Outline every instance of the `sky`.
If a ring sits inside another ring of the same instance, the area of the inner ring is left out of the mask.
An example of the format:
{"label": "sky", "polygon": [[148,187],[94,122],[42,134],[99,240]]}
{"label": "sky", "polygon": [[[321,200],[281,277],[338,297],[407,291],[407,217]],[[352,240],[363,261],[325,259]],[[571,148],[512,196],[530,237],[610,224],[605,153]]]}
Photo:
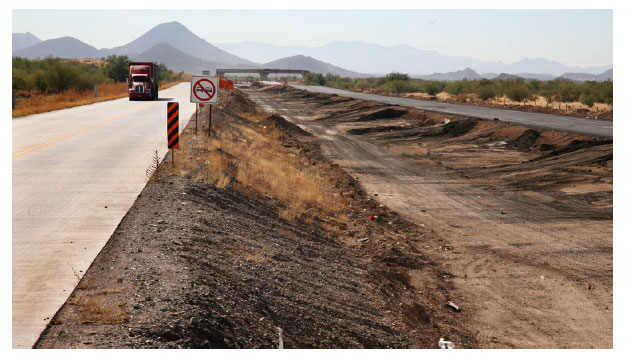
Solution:
{"label": "sky", "polygon": [[72,36],[97,48],[109,48],[126,44],[160,23],[178,21],[199,36],[214,44],[252,41],[278,45],[320,46],[333,41],[365,41],[386,46],[405,44],[421,49],[433,50],[445,55],[473,57],[484,60],[515,62],[523,58],[542,57],[571,66],[596,66],[613,65],[613,10],[608,10],[12,10],[12,32],[30,32],[43,40],[66,36]]}

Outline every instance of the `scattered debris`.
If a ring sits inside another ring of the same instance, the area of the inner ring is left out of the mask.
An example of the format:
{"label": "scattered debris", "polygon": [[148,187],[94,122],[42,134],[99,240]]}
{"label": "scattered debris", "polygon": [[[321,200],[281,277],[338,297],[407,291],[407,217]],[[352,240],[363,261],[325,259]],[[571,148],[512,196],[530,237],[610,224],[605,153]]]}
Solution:
{"label": "scattered debris", "polygon": [[283,349],[283,341],[282,332],[282,328],[278,327],[277,326],[279,338],[279,342],[278,349]]}
{"label": "scattered debris", "polygon": [[367,241],[370,239],[368,238],[361,238],[363,239],[358,239],[357,241],[358,243],[362,243]]}
{"label": "scattered debris", "polygon": [[440,349],[453,349],[455,348],[454,344],[450,341],[447,341],[443,339],[445,338],[440,338],[438,345]]}
{"label": "scattered debris", "polygon": [[505,210],[501,210],[501,214],[507,214],[507,211]]}
{"label": "scattered debris", "polygon": [[446,305],[448,307],[452,309],[457,312],[460,312],[460,310],[459,306],[454,303],[455,302],[449,301],[448,301]]}

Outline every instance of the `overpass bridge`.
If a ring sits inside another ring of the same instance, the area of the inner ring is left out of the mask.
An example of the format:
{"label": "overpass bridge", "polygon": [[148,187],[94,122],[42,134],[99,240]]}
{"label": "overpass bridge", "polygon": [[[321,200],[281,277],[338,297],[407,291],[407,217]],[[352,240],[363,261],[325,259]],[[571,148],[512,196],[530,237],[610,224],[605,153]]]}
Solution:
{"label": "overpass bridge", "polygon": [[226,74],[233,74],[237,73],[246,74],[258,73],[260,76],[260,80],[264,81],[268,80],[268,74],[300,74],[303,76],[311,72],[306,70],[286,69],[276,69],[258,68],[255,69],[216,69],[216,74],[220,76],[224,76]]}

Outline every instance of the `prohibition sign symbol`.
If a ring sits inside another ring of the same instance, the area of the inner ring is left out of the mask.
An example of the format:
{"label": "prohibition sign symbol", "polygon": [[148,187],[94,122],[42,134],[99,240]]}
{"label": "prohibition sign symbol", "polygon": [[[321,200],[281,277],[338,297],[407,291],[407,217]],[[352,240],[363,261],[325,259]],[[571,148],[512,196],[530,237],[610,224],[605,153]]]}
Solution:
{"label": "prohibition sign symbol", "polygon": [[205,79],[200,79],[194,84],[193,89],[194,94],[196,98],[202,101],[207,101],[211,100],[214,96],[216,92],[216,88],[212,81]]}

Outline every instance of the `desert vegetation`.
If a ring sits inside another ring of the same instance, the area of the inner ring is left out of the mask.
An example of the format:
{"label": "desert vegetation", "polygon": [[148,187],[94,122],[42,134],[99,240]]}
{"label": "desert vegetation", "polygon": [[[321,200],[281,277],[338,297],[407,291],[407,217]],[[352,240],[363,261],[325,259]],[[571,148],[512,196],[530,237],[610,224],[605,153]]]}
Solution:
{"label": "desert vegetation", "polygon": [[444,94],[462,101],[468,98],[477,99],[483,101],[511,101],[517,103],[535,103],[539,106],[548,106],[554,103],[574,103],[578,102],[590,108],[597,103],[612,106],[613,102],[613,82],[609,80],[605,81],[594,81],[578,82],[561,78],[548,81],[543,81],[534,79],[512,78],[477,79],[473,80],[465,79],[454,81],[440,81],[417,79],[412,79],[406,74],[394,72],[380,78],[351,79],[329,74],[325,75],[315,73],[307,74],[302,82],[307,85],[319,85],[350,90],[398,94],[423,93],[430,97],[435,97],[439,94]]}
{"label": "desert vegetation", "polygon": [[[12,116],[17,117],[118,98],[125,97],[127,93],[125,80],[128,76],[128,64],[131,60],[126,56],[110,56],[96,62],[88,62],[84,60],[68,60],[56,58],[49,58],[41,60],[29,60],[24,58],[14,57],[12,61],[12,87],[15,91],[15,105]],[[161,81],[160,88],[165,88],[181,81],[185,76],[181,73],[174,73],[163,64],[159,64],[159,77]],[[98,86],[98,97],[94,97],[93,89]]]}

